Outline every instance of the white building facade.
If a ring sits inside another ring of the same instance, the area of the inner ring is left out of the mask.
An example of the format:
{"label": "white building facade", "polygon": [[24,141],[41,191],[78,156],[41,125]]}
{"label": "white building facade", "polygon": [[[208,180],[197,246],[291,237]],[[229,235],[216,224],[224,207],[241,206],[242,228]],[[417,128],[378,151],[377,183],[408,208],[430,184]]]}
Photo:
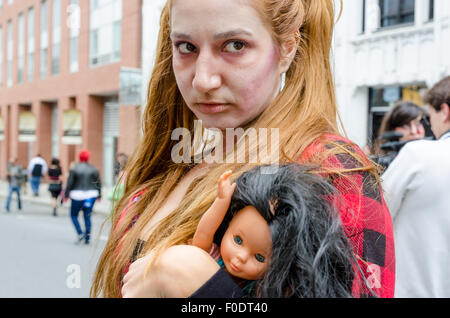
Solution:
{"label": "white building facade", "polygon": [[[160,20],[161,12],[167,0],[143,0],[142,3],[142,76],[142,105],[146,106],[147,100],[148,86],[156,56],[156,48],[159,31]],[[146,107],[142,107],[143,112]]]}
{"label": "white building facade", "polygon": [[344,0],[342,14],[336,25],[333,52],[336,89],[338,103],[344,127],[350,139],[362,147],[370,143],[376,137],[383,115],[399,100],[410,100],[420,105],[423,92],[444,77],[450,75],[450,0]]}

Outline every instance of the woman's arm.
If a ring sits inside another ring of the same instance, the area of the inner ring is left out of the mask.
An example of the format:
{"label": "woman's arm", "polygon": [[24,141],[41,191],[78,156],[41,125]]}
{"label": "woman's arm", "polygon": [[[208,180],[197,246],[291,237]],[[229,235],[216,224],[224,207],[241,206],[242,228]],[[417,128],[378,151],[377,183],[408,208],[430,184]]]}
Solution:
{"label": "woman's arm", "polygon": [[218,184],[218,196],[209,209],[203,215],[198,225],[192,241],[192,245],[196,246],[207,252],[210,250],[213,242],[214,235],[221,223],[228,209],[232,195],[236,187],[236,184],[231,184],[229,178],[232,172],[227,170],[219,179]]}
{"label": "woman's arm", "polygon": [[121,290],[122,297],[127,298],[185,298],[190,296],[208,281],[220,268],[216,261],[205,251],[194,246],[184,245],[175,245],[163,252],[151,266],[143,277],[149,262],[153,256],[151,253],[133,262],[123,280],[124,284]]}

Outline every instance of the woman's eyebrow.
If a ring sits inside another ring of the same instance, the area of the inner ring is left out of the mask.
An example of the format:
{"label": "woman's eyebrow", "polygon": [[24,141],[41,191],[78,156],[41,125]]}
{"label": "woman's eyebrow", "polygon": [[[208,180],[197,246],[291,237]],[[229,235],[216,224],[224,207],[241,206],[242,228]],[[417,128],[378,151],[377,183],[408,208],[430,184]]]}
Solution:
{"label": "woman's eyebrow", "polygon": [[188,40],[192,40],[192,39],[190,35],[178,32],[172,32],[172,35],[171,33],[170,38],[176,38]]}
{"label": "woman's eyebrow", "polygon": [[[253,33],[250,32],[243,29],[234,29],[236,30],[232,30],[220,33],[214,35],[214,40],[218,40],[226,38],[235,37],[241,35],[253,36]],[[183,33],[179,32],[172,32],[171,36],[169,37],[174,38],[188,40],[192,41],[192,37],[188,34]]]}
{"label": "woman's eyebrow", "polygon": [[250,32],[243,29],[234,29],[236,30],[232,30],[221,33],[216,34],[214,37],[215,41],[216,40],[227,38],[234,37],[241,35],[253,36],[253,33]]}

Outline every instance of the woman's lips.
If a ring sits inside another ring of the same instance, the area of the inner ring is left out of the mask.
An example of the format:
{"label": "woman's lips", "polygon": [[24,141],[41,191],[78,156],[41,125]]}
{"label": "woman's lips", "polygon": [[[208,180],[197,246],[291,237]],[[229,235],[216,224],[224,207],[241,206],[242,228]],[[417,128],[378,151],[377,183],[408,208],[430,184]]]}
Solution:
{"label": "woman's lips", "polygon": [[207,114],[213,114],[222,112],[229,108],[230,104],[218,104],[214,103],[214,104],[201,103],[196,104],[199,106],[201,112]]}

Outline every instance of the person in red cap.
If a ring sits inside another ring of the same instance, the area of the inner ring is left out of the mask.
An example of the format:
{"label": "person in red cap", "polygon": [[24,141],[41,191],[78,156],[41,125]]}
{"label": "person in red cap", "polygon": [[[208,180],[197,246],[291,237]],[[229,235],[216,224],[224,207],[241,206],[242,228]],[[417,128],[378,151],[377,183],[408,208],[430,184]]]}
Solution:
{"label": "person in red cap", "polygon": [[[95,201],[101,199],[101,182],[98,169],[92,165],[88,163],[90,156],[90,152],[87,150],[82,150],[79,154],[79,162],[72,167],[70,171],[65,194],[65,201],[69,198],[71,199],[71,207],[70,211],[73,224],[77,233],[77,238],[75,243],[78,244],[84,239],[85,244],[89,244],[91,228],[91,215]],[[83,212],[85,227],[85,231],[83,232],[78,220],[78,215],[81,209]]]}

